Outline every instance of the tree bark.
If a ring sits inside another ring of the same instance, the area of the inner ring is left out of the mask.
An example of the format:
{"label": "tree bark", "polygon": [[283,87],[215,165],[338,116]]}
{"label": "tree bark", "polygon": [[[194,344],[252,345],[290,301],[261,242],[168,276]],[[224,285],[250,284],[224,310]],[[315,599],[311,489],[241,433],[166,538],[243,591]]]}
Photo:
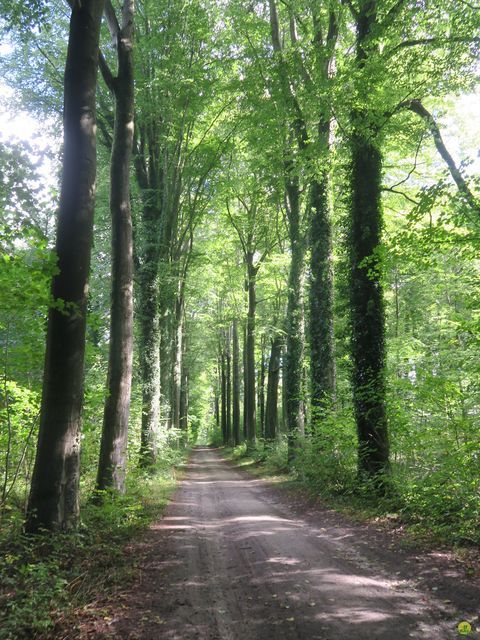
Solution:
{"label": "tree bark", "polygon": [[246,321],[244,325],[243,336],[243,350],[242,354],[243,364],[243,439],[247,441],[247,433],[248,399],[249,399],[247,391],[248,387],[248,378],[247,355],[247,325]]}
{"label": "tree bark", "polygon": [[175,302],[174,333],[174,347],[172,352],[173,364],[172,368],[171,401],[171,426],[178,430],[180,427],[180,403],[181,395],[183,347],[183,327],[184,309],[183,286],[181,286],[181,291]]}
{"label": "tree bark", "polygon": [[[334,404],[336,380],[334,348],[333,295],[332,234],[328,193],[329,180],[328,171],[324,169],[320,177],[312,181],[310,188],[310,205],[311,209],[310,232],[311,255],[310,260],[310,288],[309,292],[310,312],[309,330],[310,334],[310,373],[312,420],[314,428],[316,423]],[[329,139],[330,122],[324,122],[320,134],[326,156],[329,149]]]}
{"label": "tree bark", "polygon": [[258,394],[258,401],[259,423],[261,437],[264,438],[265,436],[265,367],[265,340],[263,335],[262,337],[260,350],[261,352],[261,358],[259,371]]}
{"label": "tree bark", "polygon": [[224,445],[228,444],[227,443],[227,392],[226,369],[225,356],[223,346],[220,357],[221,385],[221,424],[222,440]]}
{"label": "tree bark", "polygon": [[142,266],[139,281],[140,351],[140,360],[142,376],[142,411],[140,457],[140,466],[147,468],[155,463],[157,455],[157,446],[156,442],[159,428],[160,406],[160,335],[158,293],[158,262],[159,258],[158,241],[159,237],[158,230],[161,215],[158,208],[146,205],[143,212],[146,235]]}
{"label": "tree bark", "polygon": [[[162,290],[162,284],[159,277],[159,286],[160,290],[159,299],[159,358],[160,366],[159,389],[160,406],[159,429],[167,430],[171,427],[172,421],[172,376],[173,370],[172,366],[167,366],[167,363],[171,363],[173,358],[174,336],[172,317],[173,313],[168,310]],[[162,270],[163,265],[161,263],[158,271]]]}
{"label": "tree bark", "polygon": [[88,281],[92,240],[96,166],[95,100],[97,77],[100,26],[104,5],[103,1],[85,0],[73,3],[64,81],[64,149],[62,182],[56,244],[59,272],[52,280],[52,295],[55,305],[49,310],[42,402],[37,450],[27,511],[26,530],[31,533],[43,529],[69,529],[76,526],[79,513],[79,461],[84,365]]}
{"label": "tree bark", "polygon": [[184,363],[182,366],[182,378],[180,400],[180,429],[182,433],[182,439],[185,444],[188,439],[188,415],[189,393],[189,372],[187,367]]}
{"label": "tree bark", "polygon": [[287,193],[289,206],[288,210],[290,233],[291,257],[291,263],[289,275],[286,326],[285,382],[284,386],[286,417],[288,433],[288,464],[294,464],[299,437],[304,436],[304,392],[302,383],[304,348],[303,278],[305,249],[300,227],[300,193],[298,178],[290,176],[286,180]]}
{"label": "tree bark", "polygon": [[247,275],[248,279],[247,285],[248,291],[248,309],[246,339],[246,386],[245,390],[246,402],[246,411],[247,449],[251,449],[255,447],[256,443],[256,413],[255,376],[255,324],[256,302],[256,281],[257,269],[253,263],[253,252],[248,252],[246,258]]}
{"label": "tree bark", "polygon": [[226,346],[225,350],[226,360],[226,437],[227,443],[230,447],[233,443],[232,432],[232,385],[231,368],[232,370],[231,361],[231,338],[230,327],[226,331]]}
{"label": "tree bark", "polygon": [[127,444],[131,389],[133,346],[133,247],[130,196],[130,165],[133,145],[134,89],[132,47],[133,25],[133,0],[125,0],[123,8],[122,28],[116,30],[118,65],[118,74],[113,84],[116,108],[111,163],[111,175],[110,200],[112,223],[112,288],[108,379],[97,480],[97,489],[102,490],[110,487],[119,492],[124,493]]}
{"label": "tree bark", "polygon": [[480,214],[480,202],[470,189],[458,166],[449,152],[444,142],[439,128],[433,116],[423,105],[420,100],[414,99],[400,103],[398,109],[407,108],[421,117],[426,123],[432,136],[437,150],[449,169],[450,174],[463,198],[476,214]]}
{"label": "tree bark", "polygon": [[218,388],[218,383],[215,384],[214,395],[214,415],[215,423],[217,430],[220,430],[220,412]]}
{"label": "tree bark", "polygon": [[272,441],[277,437],[278,429],[278,394],[280,371],[280,365],[282,345],[283,340],[281,334],[276,334],[271,342],[271,350],[268,369],[267,393],[265,419],[265,440]]}
{"label": "tree bark", "polygon": [[[351,261],[350,292],[352,320],[352,345],[354,406],[358,437],[358,465],[360,474],[380,480],[389,469],[389,448],[386,411],[385,366],[385,324],[383,294],[381,280],[382,267],[380,254],[382,225],[381,188],[382,156],[379,147],[379,137],[375,127],[365,109],[352,113],[354,131],[351,138],[351,221],[350,239]],[[376,1],[370,0],[362,4],[357,21],[357,64],[361,70],[369,53],[369,39],[376,22]]]}
{"label": "tree bark", "polygon": [[137,152],[134,156],[137,182],[142,196],[142,242],[139,254],[138,291],[138,314],[140,329],[139,349],[142,386],[142,403],[141,438],[139,456],[140,467],[147,468],[155,464],[157,453],[157,439],[159,427],[160,409],[160,336],[159,269],[161,236],[163,172],[159,169],[159,151],[154,131],[145,132],[141,130],[140,141],[137,146]]}
{"label": "tree bark", "polygon": [[232,410],[233,425],[232,423],[233,437],[233,441],[235,446],[239,445],[241,441],[240,432],[240,387],[239,354],[238,323],[237,319],[234,318],[232,328],[233,356],[232,363],[232,401],[233,405]]}

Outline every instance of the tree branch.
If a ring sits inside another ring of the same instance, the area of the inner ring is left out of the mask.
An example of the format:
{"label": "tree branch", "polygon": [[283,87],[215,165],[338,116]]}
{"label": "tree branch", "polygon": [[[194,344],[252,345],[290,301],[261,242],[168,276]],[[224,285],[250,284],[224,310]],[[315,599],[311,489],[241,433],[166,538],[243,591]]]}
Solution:
{"label": "tree branch", "polygon": [[405,178],[394,184],[389,186],[388,190],[392,190],[397,187],[400,186],[409,180],[409,179],[416,170],[418,161],[418,156],[424,136],[423,132],[419,139],[415,153],[414,162],[413,166],[408,173]]}
{"label": "tree branch", "polygon": [[461,3],[473,10],[476,11],[480,10],[480,6],[476,6],[465,0],[459,0]]}
{"label": "tree branch", "polygon": [[288,74],[288,70],[284,59],[280,39],[280,35],[277,9],[274,0],[269,0],[271,34],[272,44],[274,51],[278,56],[279,60],[279,70],[280,82],[284,99],[288,108],[290,109],[293,119],[291,123],[294,130],[299,148],[304,149],[308,143],[308,133],[301,109],[296,96],[292,89]]}
{"label": "tree branch", "polygon": [[110,0],[106,0],[105,5],[104,12],[107,24],[114,46],[116,46],[118,38],[120,34],[120,27],[115,10],[112,5]]}
{"label": "tree branch", "polygon": [[359,12],[355,7],[352,1],[353,0],[342,0],[342,4],[346,5],[349,9],[353,18],[354,18],[355,22],[357,22],[359,18]]}
{"label": "tree branch", "polygon": [[420,116],[426,122],[427,126],[431,133],[438,152],[447,165],[452,178],[456,184],[459,191],[465,200],[476,213],[480,215],[480,203],[470,189],[455,162],[446,147],[442,138],[439,127],[432,115],[423,105],[420,100],[415,99],[400,103],[398,109],[408,109]]}
{"label": "tree branch", "polygon": [[312,10],[313,35],[313,41],[317,48],[322,48],[324,44],[323,39],[323,35],[322,24],[319,16],[314,7]]}
{"label": "tree branch", "polygon": [[401,195],[409,201],[416,205],[419,205],[420,203],[419,201],[414,199],[403,191],[397,190],[393,187],[382,186],[381,189],[383,191],[387,191],[392,193]]}
{"label": "tree branch", "polygon": [[230,210],[228,199],[226,202],[226,208],[228,217],[232,225],[236,231],[238,235],[242,248],[244,255],[245,260],[247,259],[248,251],[244,240],[243,235],[240,229],[236,223]]}
{"label": "tree branch", "polygon": [[276,53],[281,53],[282,49],[280,37],[280,33],[277,9],[274,0],[269,0],[270,16],[270,23],[272,44],[273,48]]}
{"label": "tree branch", "polygon": [[333,49],[336,43],[339,31],[338,24],[337,16],[336,12],[332,9],[329,13],[329,24],[327,34],[326,44],[327,48]]}
{"label": "tree branch", "polygon": [[385,53],[386,58],[393,55],[401,49],[406,48],[425,45],[436,45],[443,46],[449,43],[480,43],[480,37],[461,37],[443,38],[434,37],[430,38],[423,38],[403,41]]}
{"label": "tree branch", "polygon": [[381,29],[383,30],[387,28],[391,25],[398,16],[406,3],[406,0],[398,0],[391,8],[387,13],[380,25]]}
{"label": "tree branch", "polygon": [[113,93],[115,93],[116,87],[116,81],[114,76],[102,52],[99,50],[99,67],[103,78],[108,89]]}
{"label": "tree branch", "polygon": [[312,88],[312,80],[309,73],[299,52],[297,47],[298,43],[298,36],[296,28],[296,23],[295,18],[292,13],[290,16],[290,36],[291,42],[293,46],[294,58],[300,69],[305,85]]}

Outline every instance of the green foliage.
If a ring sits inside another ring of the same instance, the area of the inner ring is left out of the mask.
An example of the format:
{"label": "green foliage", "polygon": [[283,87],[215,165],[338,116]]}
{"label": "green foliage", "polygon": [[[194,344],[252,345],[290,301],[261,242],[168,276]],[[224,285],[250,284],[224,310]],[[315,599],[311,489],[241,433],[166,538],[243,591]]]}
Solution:
{"label": "green foliage", "polygon": [[[296,149],[287,125],[292,115],[283,98],[277,56],[272,54],[268,3],[146,0],[139,5],[135,41],[137,150],[155,179],[143,192],[133,189],[138,276],[145,242],[159,239],[141,224],[141,195],[164,206],[164,220],[170,215],[172,240],[160,273],[166,347],[162,353],[163,396],[160,462],[166,472],[178,460],[180,432],[168,430],[172,310],[179,283],[185,278],[185,364],[189,377],[189,441],[221,445],[214,414],[218,383],[219,334],[237,317],[240,329],[246,316],[242,239],[262,266],[257,275],[256,369],[260,369],[260,341],[284,332],[291,250],[286,242],[289,226],[282,181],[287,157],[300,184],[301,210],[305,211],[309,179],[331,168],[331,203],[334,211],[335,327],[337,377],[336,406],[326,418],[317,419],[307,406],[307,433],[295,463],[295,475],[316,494],[333,502],[365,506],[381,514],[393,510],[404,520],[456,542],[478,541],[480,375],[478,221],[456,192],[449,174],[440,163],[425,123],[397,106],[408,97],[425,97],[459,158],[475,154],[479,132],[474,122],[478,109],[471,92],[478,80],[478,12],[467,2],[378,3],[380,21],[371,36],[369,58],[361,69],[355,59],[355,28],[347,4],[338,0],[318,5],[277,3],[286,73],[311,140],[304,150]],[[34,543],[18,533],[30,476],[40,395],[49,282],[57,267],[50,251],[55,205],[43,188],[36,149],[0,143],[0,502],[4,556],[0,569],[9,598],[0,638],[20,638],[34,632],[47,638],[62,608],[89,597],[119,560],[121,544],[152,518],[162,500],[162,481],[136,473],[142,412],[139,355],[136,349],[128,456],[128,492],[124,498],[106,494],[103,506],[84,505],[84,528],[76,535]],[[347,146],[353,125],[352,113],[368,113],[360,132],[382,129],[377,143],[383,155],[382,200],[386,220],[382,242],[361,263],[383,288],[387,320],[387,399],[392,461],[389,497],[380,500],[367,482],[359,488],[352,402],[347,283],[350,266],[346,246],[345,185],[349,183]],[[9,28],[7,52],[2,52],[2,76],[15,89],[12,102],[42,117],[49,131],[58,126],[61,103],[68,9],[38,1],[19,3],[3,1],[3,28]],[[95,234],[88,318],[81,485],[86,497],[93,488],[102,420],[108,346],[110,223],[108,211],[109,148],[99,150]],[[339,34],[332,77],[325,76],[314,30],[317,21],[327,33],[330,9],[336,12]],[[274,443],[259,442],[248,458],[269,472],[286,472],[287,446],[284,436]],[[98,123],[102,141],[108,148],[112,121],[112,98],[101,82],[98,91]],[[324,158],[317,139],[319,121],[326,115],[335,119],[330,157]],[[478,162],[466,162],[460,167],[478,194]],[[108,60],[113,59],[109,33],[104,29],[101,48]],[[466,100],[471,111],[462,123],[459,105]],[[394,20],[384,22],[392,5],[402,8]],[[296,39],[291,37],[291,15],[298,17]],[[301,235],[308,231],[308,216],[301,215]],[[247,447],[240,445],[232,456],[244,456]],[[302,362],[308,378],[308,357]],[[184,249],[192,239],[191,254]]]}
{"label": "green foliage", "polygon": [[435,456],[428,450],[415,468],[399,477],[399,484],[402,488],[402,515],[406,520],[415,524],[422,532],[431,531],[440,538],[460,544],[480,544],[480,534],[478,530],[478,524],[480,516],[480,462],[476,443],[467,442],[452,450],[438,451]]}
{"label": "green foliage", "polygon": [[26,36],[30,30],[41,27],[46,24],[48,9],[48,3],[43,0],[31,0],[19,2],[12,2],[8,0],[1,0],[0,5],[2,16],[2,27],[9,31],[17,31]]}
{"label": "green foliage", "polygon": [[0,510],[8,507],[8,499],[16,501],[25,500],[34,452],[40,397],[40,388],[45,345],[45,322],[50,298],[49,285],[56,268],[55,256],[49,250],[44,229],[48,226],[48,202],[39,184],[35,150],[28,146],[0,143],[0,350]]}
{"label": "green foliage", "polygon": [[331,414],[317,425],[312,434],[305,441],[299,451],[296,466],[297,472],[305,482],[321,495],[342,495],[354,493],[357,489],[357,461],[356,440],[353,428],[353,419],[351,414],[343,415],[338,411],[336,414]]}
{"label": "green foliage", "polygon": [[64,624],[74,609],[94,604],[100,593],[107,595],[116,585],[123,584],[131,577],[131,566],[125,556],[123,549],[128,542],[135,540],[146,527],[160,516],[175,485],[174,461],[177,465],[183,458],[179,451],[164,451],[161,463],[154,474],[129,473],[126,494],[122,496],[106,493],[101,507],[87,502],[82,509],[82,526],[77,533],[52,535],[47,533],[34,537],[28,537],[21,533],[22,514],[13,510],[0,522],[0,640],[47,639]]}

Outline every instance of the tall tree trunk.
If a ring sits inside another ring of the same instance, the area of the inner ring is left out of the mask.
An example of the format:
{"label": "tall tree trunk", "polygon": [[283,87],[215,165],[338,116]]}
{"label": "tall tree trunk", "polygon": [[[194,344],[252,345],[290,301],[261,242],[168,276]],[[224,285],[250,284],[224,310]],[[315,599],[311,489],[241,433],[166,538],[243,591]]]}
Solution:
{"label": "tall tree trunk", "polygon": [[240,382],[239,357],[238,320],[234,318],[232,328],[233,355],[232,364],[232,384],[232,412],[233,422],[232,426],[233,434],[233,441],[235,446],[240,444],[241,440],[240,433]]}
{"label": "tall tree trunk", "polygon": [[215,384],[214,395],[214,415],[215,423],[217,431],[220,430],[220,407],[218,387],[218,383]]}
{"label": "tall tree trunk", "polygon": [[266,337],[262,336],[261,345],[261,359],[259,373],[258,396],[258,407],[261,437],[264,438],[265,436],[265,368],[265,338]]}
{"label": "tall tree trunk", "polygon": [[[334,353],[333,298],[332,237],[328,191],[328,172],[324,170],[320,179],[312,181],[310,191],[311,218],[310,225],[310,244],[311,248],[310,269],[310,352],[311,404],[313,425],[327,411],[332,408],[335,396],[336,375]],[[328,151],[328,142],[330,123],[324,123],[322,135],[323,139],[322,147]]]}
{"label": "tall tree trunk", "polygon": [[310,158],[311,166],[315,173],[310,185],[309,203],[310,209],[310,314],[309,336],[310,340],[310,359],[311,421],[314,427],[334,405],[336,380],[334,352],[334,331],[332,241],[331,214],[329,203],[329,166],[331,123],[328,101],[324,98],[329,92],[329,85],[334,66],[334,57],[338,34],[337,12],[340,8],[331,2],[328,11],[328,28],[322,12],[325,8],[315,4],[311,8],[314,31],[313,37],[317,79],[324,90],[318,106],[320,111],[317,129],[317,144],[314,158]]}
{"label": "tall tree trunk", "polygon": [[173,361],[171,387],[171,426],[178,430],[180,427],[180,408],[181,386],[182,363],[183,351],[183,325],[184,311],[183,286],[180,296],[175,302],[174,333],[174,345],[172,353]]}
{"label": "tall tree trunk", "polygon": [[268,367],[267,397],[266,401],[265,424],[265,439],[271,441],[276,438],[278,429],[278,393],[280,370],[280,364],[282,345],[282,335],[276,334],[272,340],[271,345],[271,350]]}
{"label": "tall tree trunk", "polygon": [[41,528],[54,529],[69,529],[76,525],[79,512],[79,459],[84,366],[87,294],[92,239],[96,166],[95,103],[100,25],[104,5],[103,1],[85,0],[73,3],[64,81],[64,150],[62,183],[56,245],[59,272],[52,280],[52,296],[56,305],[49,310],[42,402],[38,443],[27,512],[26,531],[35,532]]}
{"label": "tall tree trunk", "polygon": [[[300,188],[298,174],[296,174],[291,152],[287,150],[284,168],[285,189],[287,197],[291,258],[291,262],[289,274],[286,325],[286,350],[284,366],[284,384],[286,417],[288,436],[288,461],[290,465],[295,461],[298,438],[304,434],[304,392],[302,383],[304,346],[303,271],[304,273],[304,241],[300,226]],[[283,53],[282,36],[279,23],[279,18],[275,0],[269,0],[270,22],[272,46],[277,58],[277,72],[283,99],[289,118],[289,134],[293,136],[300,151],[305,152],[308,146],[308,132],[305,119],[290,80],[288,66]]]}
{"label": "tall tree trunk", "polygon": [[222,346],[220,358],[221,384],[221,424],[222,440],[224,445],[228,444],[227,443],[227,392],[226,371],[225,354]]}
{"label": "tall tree trunk", "polygon": [[226,437],[227,443],[230,447],[233,441],[232,436],[232,398],[231,357],[231,338],[230,327],[226,331]]}
{"label": "tall tree trunk", "polygon": [[304,242],[300,228],[300,190],[297,178],[289,177],[286,182],[289,207],[290,240],[291,248],[291,263],[289,275],[286,326],[286,349],[284,373],[285,377],[285,404],[288,435],[288,458],[289,464],[294,464],[298,439],[304,435],[304,392],[302,383],[304,348],[303,276],[304,266]]}
{"label": "tall tree trunk", "polygon": [[139,289],[140,307],[139,311],[140,321],[140,360],[142,376],[142,411],[140,457],[140,465],[145,468],[155,464],[157,453],[157,439],[159,428],[160,406],[160,335],[158,289],[158,266],[159,254],[158,247],[160,211],[156,208],[147,205],[144,209],[144,220],[146,235],[142,267],[140,272]]}
{"label": "tall tree trunk", "polygon": [[[358,436],[358,458],[359,472],[373,478],[381,478],[389,468],[389,448],[386,413],[385,366],[385,324],[381,272],[382,268],[380,252],[382,224],[381,191],[382,160],[376,128],[364,110],[353,113],[354,131],[351,140],[351,233],[350,237],[351,263],[350,291],[352,315],[352,348],[354,405]],[[376,4],[374,0],[362,4],[357,23],[357,61],[360,69],[364,67],[370,45],[369,38],[376,21]]]}
{"label": "tall tree trunk", "polygon": [[184,312],[182,319],[182,354],[181,377],[180,400],[180,429],[182,433],[182,439],[184,444],[186,444],[188,440],[188,416],[189,394],[189,370],[186,364],[187,342],[187,337],[186,318]]}
{"label": "tall tree trunk", "polygon": [[248,433],[247,431],[248,401],[249,397],[247,392],[248,386],[248,378],[247,355],[247,325],[246,321],[244,325],[243,338],[243,351],[242,355],[243,363],[243,439],[247,441],[247,437]]}
{"label": "tall tree trunk", "polygon": [[[172,367],[166,363],[172,362],[173,354],[173,345],[174,335],[172,331],[172,322],[171,314],[167,311],[164,296],[160,295],[159,330],[160,387],[159,391],[160,403],[160,429],[169,429],[171,425],[172,412],[171,409],[172,401],[171,397],[172,381]],[[159,283],[161,290],[163,284]]]}
{"label": "tall tree trunk", "polygon": [[255,324],[256,302],[256,279],[257,269],[253,264],[253,255],[250,251],[247,255],[248,293],[248,310],[247,321],[246,344],[246,368],[247,370],[245,395],[247,399],[246,406],[247,413],[246,418],[247,440],[247,448],[250,449],[254,448],[256,443],[256,420],[255,371]]}
{"label": "tall tree trunk", "polygon": [[118,62],[118,75],[113,84],[116,107],[111,166],[110,200],[112,223],[112,289],[108,380],[97,479],[97,489],[102,490],[110,487],[120,492],[124,492],[127,440],[131,390],[133,343],[133,250],[130,196],[130,165],[133,141],[134,88],[132,48],[133,22],[133,0],[124,0],[122,28],[117,31],[115,22]]}
{"label": "tall tree trunk", "polygon": [[370,138],[357,130],[352,141],[352,187],[351,272],[351,287],[353,381],[354,403],[359,445],[359,470],[371,476],[382,474],[388,469],[389,453],[385,397],[385,322],[379,250],[381,239],[382,218],[380,197],[381,171],[381,153]]}
{"label": "tall tree trunk", "polygon": [[189,391],[189,372],[187,367],[184,363],[182,366],[182,376],[180,399],[180,429],[182,433],[182,439],[185,444],[187,442],[188,420],[188,413]]}
{"label": "tall tree trunk", "polygon": [[140,466],[146,468],[155,463],[157,452],[156,446],[159,427],[160,408],[160,355],[159,267],[161,234],[163,174],[158,167],[159,150],[153,132],[149,137],[143,131],[134,158],[137,180],[142,196],[142,241],[139,256],[138,289],[138,314],[140,329],[139,349],[142,386],[142,403],[141,436],[139,459]]}

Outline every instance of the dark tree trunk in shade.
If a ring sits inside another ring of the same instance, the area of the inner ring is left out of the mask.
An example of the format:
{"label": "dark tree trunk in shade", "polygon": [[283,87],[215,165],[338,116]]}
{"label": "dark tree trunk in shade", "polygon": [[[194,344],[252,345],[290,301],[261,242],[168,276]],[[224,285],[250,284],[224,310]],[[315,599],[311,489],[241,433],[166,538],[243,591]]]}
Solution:
{"label": "dark tree trunk in shade", "polygon": [[[167,364],[172,362],[173,352],[173,337],[171,317],[172,314],[166,311],[165,301],[160,294],[159,313],[159,359],[160,365],[159,388],[160,407],[159,422],[159,429],[163,428],[168,430],[171,426],[172,421],[171,400],[172,367]],[[159,277],[158,287],[162,290],[162,285]],[[160,262],[159,271],[164,267]]]}
{"label": "dark tree trunk in shade", "polygon": [[281,405],[282,413],[281,418],[282,432],[288,432],[287,418],[286,403],[286,391],[285,372],[286,362],[285,353],[285,349],[283,352],[283,357],[281,363],[281,391],[282,389]]}
{"label": "dark tree trunk in shade", "polygon": [[386,413],[385,362],[385,325],[380,258],[378,251],[380,246],[382,221],[380,196],[381,174],[381,153],[369,137],[362,134],[354,136],[352,143],[351,272],[350,295],[351,299],[353,378],[354,404],[359,443],[359,470],[373,476],[384,473],[388,467],[389,452]]}
{"label": "dark tree trunk in shade", "polygon": [[95,103],[100,25],[104,5],[101,1],[85,0],[81,3],[75,2],[72,9],[64,83],[64,149],[62,182],[56,244],[59,272],[52,280],[52,297],[56,304],[49,311],[42,401],[38,442],[27,512],[26,531],[35,532],[42,528],[51,529],[69,529],[76,526],[79,513],[79,459],[84,366],[87,295],[92,240],[96,166]]}
{"label": "dark tree trunk in shade", "polygon": [[271,343],[271,350],[269,359],[268,370],[267,392],[265,418],[265,440],[273,440],[277,437],[278,429],[278,392],[281,361],[282,339],[282,335],[276,334]]}
{"label": "dark tree trunk in shade", "polygon": [[189,398],[189,371],[185,362],[185,358],[187,351],[187,333],[185,317],[184,315],[182,323],[182,347],[183,351],[182,355],[181,376],[180,399],[180,429],[182,433],[182,439],[185,445],[188,438],[188,420]]}
{"label": "dark tree trunk in shade", "polygon": [[223,349],[220,358],[221,384],[221,428],[223,444],[227,445],[227,391],[226,368],[225,355]]}
{"label": "dark tree trunk in shade", "polygon": [[183,354],[184,320],[184,305],[183,284],[180,288],[180,292],[174,303],[174,315],[173,340],[172,344],[173,348],[171,353],[172,361],[171,390],[171,426],[178,430],[180,427],[180,410],[181,388],[181,381]]}
{"label": "dark tree trunk in shade", "polygon": [[147,139],[141,131],[140,153],[136,153],[134,158],[137,181],[141,193],[142,203],[142,237],[138,275],[138,310],[137,315],[139,322],[139,355],[142,386],[142,407],[139,463],[141,467],[148,468],[155,463],[157,454],[156,445],[159,427],[160,408],[160,334],[159,270],[162,210],[162,177],[158,167],[159,150],[154,137]]}
{"label": "dark tree trunk in shade", "polygon": [[247,419],[248,411],[247,407],[248,401],[248,396],[247,392],[248,384],[247,352],[247,325],[245,322],[244,326],[243,337],[243,350],[242,354],[243,364],[243,439],[246,440],[247,438]]}
{"label": "dark tree trunk in shade", "polygon": [[304,264],[304,242],[300,228],[300,190],[297,178],[289,178],[286,184],[289,208],[288,209],[290,231],[291,263],[289,275],[286,326],[286,349],[284,371],[285,379],[284,383],[286,418],[288,433],[288,455],[289,465],[294,463],[299,438],[304,435],[304,392],[302,383],[303,373],[304,341],[303,280]]}
{"label": "dark tree trunk in shade", "polygon": [[[330,123],[328,117],[329,106],[319,100],[318,146],[312,147],[311,132],[296,93],[295,83],[289,78],[290,66],[284,53],[284,35],[281,29],[275,0],[269,0],[271,37],[272,47],[276,54],[276,66],[279,84],[288,116],[289,133],[297,148],[308,162],[308,171],[312,173],[309,205],[311,216],[310,238],[312,242],[310,302],[311,388],[313,414],[319,414],[333,403],[335,384],[335,370],[333,348],[333,289],[331,255],[331,228],[328,199],[328,168],[321,168],[318,176],[318,160],[325,161],[328,155]],[[289,277],[289,290],[286,328],[287,338],[284,370],[285,409],[289,440],[289,462],[294,463],[297,436],[303,433],[305,418],[304,393],[306,386],[302,379],[304,375],[303,362],[304,338],[303,275],[305,247],[300,228],[299,195],[299,181],[294,169],[291,151],[286,148],[285,181],[289,211],[290,243],[292,260]],[[311,6],[315,68],[320,86],[326,87],[330,76],[338,34],[338,26],[335,2],[328,8],[315,3]],[[297,41],[294,16],[290,23],[290,38],[295,49]],[[328,14],[328,27],[324,29],[324,20]]]}
{"label": "dark tree trunk in shade", "polygon": [[[328,175],[325,171],[320,180],[313,180],[310,189],[310,204],[311,208],[310,239],[311,252],[310,263],[310,287],[309,291],[310,311],[309,331],[310,335],[310,370],[312,419],[314,427],[318,419],[333,406],[335,395],[335,386],[336,382],[334,350],[333,301],[332,235],[328,194]],[[326,134],[328,146],[328,128]]]}
{"label": "dark tree trunk in shade", "polygon": [[140,457],[140,465],[145,468],[154,464],[157,456],[156,441],[159,428],[160,406],[160,334],[158,294],[158,265],[159,255],[158,244],[160,216],[159,209],[146,205],[143,212],[144,224],[151,235],[146,236],[142,266],[139,279],[140,353],[140,360],[142,379],[142,411]]}
{"label": "dark tree trunk in shade", "polygon": [[112,223],[112,293],[110,327],[109,363],[107,387],[96,489],[112,488],[120,492],[124,492],[128,428],[131,388],[133,344],[133,248],[130,197],[130,167],[133,140],[134,94],[132,47],[133,23],[133,2],[124,0],[122,27],[117,32],[118,75],[113,84],[116,108],[111,165],[110,188],[110,200]]}
{"label": "dark tree trunk in shade", "polygon": [[260,433],[262,438],[266,437],[265,436],[265,366],[265,350],[266,346],[264,336],[262,336],[261,345],[261,359],[259,371],[258,396],[258,405],[259,419]]}
{"label": "dark tree trunk in shade", "polygon": [[[316,170],[310,185],[309,201],[310,213],[310,254],[309,321],[311,416],[310,422],[314,427],[319,427],[322,420],[334,406],[336,379],[334,348],[333,272],[332,255],[332,227],[329,200],[329,168],[331,124],[328,101],[319,101],[319,121],[317,127],[317,144],[312,166]],[[337,12],[340,8],[332,2],[328,9],[328,29],[322,19],[321,12],[326,8],[315,5],[311,7],[314,29],[314,40],[316,63],[316,75],[321,87],[325,87],[323,95],[328,95],[331,76],[334,71],[334,58],[339,29]]]}
{"label": "dark tree trunk in shade", "polygon": [[246,413],[247,448],[254,448],[256,444],[256,411],[255,376],[255,324],[256,302],[256,281],[257,269],[253,263],[253,255],[250,251],[247,255],[248,295],[248,309],[246,339],[246,386],[245,390],[246,404]]}
{"label": "dark tree trunk in shade", "polygon": [[182,367],[182,378],[180,400],[180,427],[182,434],[182,438],[185,443],[187,441],[188,419],[189,391],[189,374],[188,369],[184,364]]}
{"label": "dark tree trunk in shade", "polygon": [[233,442],[235,446],[241,443],[240,430],[240,382],[239,349],[238,326],[238,320],[234,318],[232,328],[232,349],[233,353],[232,362],[232,420]]}
{"label": "dark tree trunk in shade", "polygon": [[139,131],[139,140],[134,158],[136,176],[142,199],[142,212],[141,241],[138,242],[139,249],[138,292],[139,350],[140,369],[142,384],[142,407],[139,463],[144,469],[152,466],[156,462],[160,414],[160,316],[159,271],[161,240],[161,229],[163,214],[163,171],[160,167],[161,157],[160,151],[153,127]]}
{"label": "dark tree trunk in shade", "polygon": [[297,148],[303,153],[307,151],[308,143],[308,131],[302,111],[289,77],[289,66],[283,52],[283,35],[280,28],[279,17],[275,0],[269,0],[270,23],[272,47],[276,55],[276,66],[279,83],[288,118],[289,140],[285,150],[284,173],[290,241],[291,261],[289,273],[287,311],[285,327],[286,331],[286,350],[284,364],[284,392],[285,412],[288,436],[288,461],[291,466],[295,460],[298,440],[304,433],[304,393],[302,381],[304,348],[304,327],[303,284],[305,244],[301,228],[300,199],[300,188],[299,179],[292,157],[290,146],[295,141]]}
{"label": "dark tree trunk in shade", "polygon": [[232,434],[232,382],[231,371],[232,367],[231,358],[231,336],[230,329],[227,329],[226,334],[226,346],[225,350],[226,360],[226,439],[228,445],[232,445],[233,441]]}
{"label": "dark tree trunk in shade", "polygon": [[[389,464],[389,448],[386,413],[385,364],[385,323],[381,273],[382,269],[380,252],[382,227],[381,186],[382,161],[378,131],[365,110],[352,113],[354,129],[351,139],[351,219],[350,240],[351,262],[350,292],[352,328],[352,341],[354,407],[358,435],[359,473],[380,479],[387,472]],[[362,4],[357,23],[357,63],[362,69],[369,53],[370,35],[376,24],[376,4],[374,0]]]}
{"label": "dark tree trunk in shade", "polygon": [[215,389],[214,402],[214,410],[215,424],[218,431],[220,428],[220,413],[219,398],[218,389]]}

